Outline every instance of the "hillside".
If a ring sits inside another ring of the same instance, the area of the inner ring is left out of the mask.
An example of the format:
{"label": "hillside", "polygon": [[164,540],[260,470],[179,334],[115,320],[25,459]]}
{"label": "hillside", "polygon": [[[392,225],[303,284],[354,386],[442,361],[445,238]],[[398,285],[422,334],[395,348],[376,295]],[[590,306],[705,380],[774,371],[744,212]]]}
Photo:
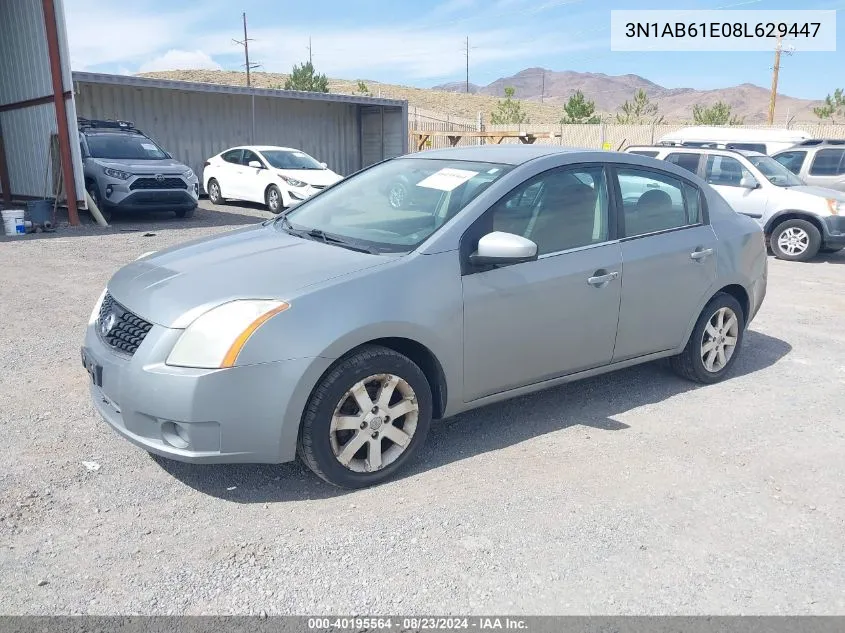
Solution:
{"label": "hillside", "polygon": [[[769,90],[750,84],[705,91],[686,88],[668,89],[635,75],[610,76],[598,73],[558,72],[531,67],[511,77],[499,79],[486,86],[470,85],[470,94],[466,93],[466,83],[454,82],[429,89],[409,87],[364,80],[372,95],[407,100],[412,107],[474,120],[480,111],[487,117],[504,94],[505,87],[513,87],[532,123],[558,123],[563,106],[574,91],[579,89],[590,99],[594,100],[599,111],[610,116],[640,88],[644,89],[668,122],[691,122],[694,104],[711,104],[719,100],[727,102],[739,116],[743,116],[748,124],[765,123],[769,99]],[[140,76],[164,79],[235,85],[246,85],[244,72],[201,70],[176,70],[145,73]],[[819,102],[779,95],[776,119],[784,122],[787,112],[797,121],[815,121],[812,110]],[[256,72],[252,74],[252,84],[259,87],[281,87],[287,78],[287,74]],[[330,92],[351,94],[357,91],[357,81],[329,79]],[[539,97],[544,86],[542,103]]]}

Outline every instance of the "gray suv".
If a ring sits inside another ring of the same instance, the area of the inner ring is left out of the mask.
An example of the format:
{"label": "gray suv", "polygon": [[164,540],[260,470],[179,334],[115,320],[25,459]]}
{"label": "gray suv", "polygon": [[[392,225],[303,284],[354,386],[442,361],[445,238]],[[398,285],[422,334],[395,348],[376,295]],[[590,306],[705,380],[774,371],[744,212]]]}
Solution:
{"label": "gray suv", "polygon": [[174,212],[178,218],[192,217],[198,204],[199,188],[198,179],[191,169],[178,161],[129,122],[91,120],[79,118],[79,138],[84,168],[86,190],[107,220],[114,211],[139,212]]}
{"label": "gray suv", "polygon": [[772,157],[802,179],[807,185],[827,188],[845,192],[845,140],[811,140],[775,154]]}

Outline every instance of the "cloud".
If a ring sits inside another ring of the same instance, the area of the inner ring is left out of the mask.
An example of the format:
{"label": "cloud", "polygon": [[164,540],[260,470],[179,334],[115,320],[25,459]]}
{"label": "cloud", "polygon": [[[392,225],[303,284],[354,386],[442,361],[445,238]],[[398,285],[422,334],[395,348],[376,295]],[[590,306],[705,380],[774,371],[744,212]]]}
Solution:
{"label": "cloud", "polygon": [[139,72],[149,72],[169,70],[202,69],[217,70],[221,70],[222,66],[211,58],[208,54],[200,50],[191,51],[175,49],[171,49],[164,54],[140,65]]}

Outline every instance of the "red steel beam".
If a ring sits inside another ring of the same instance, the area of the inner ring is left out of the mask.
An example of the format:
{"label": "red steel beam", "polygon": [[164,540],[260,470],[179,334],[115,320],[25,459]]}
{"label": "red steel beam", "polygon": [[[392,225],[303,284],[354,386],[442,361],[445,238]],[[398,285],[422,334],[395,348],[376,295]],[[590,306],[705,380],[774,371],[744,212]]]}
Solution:
{"label": "red steel beam", "polygon": [[[0,112],[12,111],[45,104],[53,102],[55,98],[52,94],[48,96],[30,99],[12,103],[0,105]],[[67,91],[63,93],[64,99],[69,99],[72,95],[71,91]]]}
{"label": "red steel beam", "polygon": [[54,0],[42,0],[43,11],[51,70],[55,110],[58,129],[58,139],[62,165],[63,177],[67,201],[69,221],[71,225],[79,225],[74,172],[72,160],[71,145],[64,91],[56,14]]}

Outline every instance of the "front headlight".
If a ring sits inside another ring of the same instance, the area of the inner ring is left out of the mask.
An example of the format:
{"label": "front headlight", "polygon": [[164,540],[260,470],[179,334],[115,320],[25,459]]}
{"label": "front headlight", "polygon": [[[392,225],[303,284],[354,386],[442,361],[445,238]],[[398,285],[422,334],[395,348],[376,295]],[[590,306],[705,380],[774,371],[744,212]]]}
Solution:
{"label": "front headlight", "polygon": [[123,180],[126,180],[131,177],[131,174],[114,168],[104,167],[103,171],[107,176]]}
{"label": "front headlight", "polygon": [[293,178],[282,175],[280,175],[281,179],[291,186],[296,187],[303,187],[307,186],[307,183],[298,180]]}
{"label": "front headlight", "polygon": [[283,301],[265,300],[235,300],[212,309],[195,319],[181,335],[166,361],[167,365],[196,368],[213,369],[230,367],[234,366],[239,353],[250,337],[261,325],[275,315],[288,309],[291,305]]}
{"label": "front headlight", "polygon": [[845,212],[845,204],[842,202],[835,199],[827,199],[827,202],[829,210],[832,215],[838,215],[841,213]]}
{"label": "front headlight", "polygon": [[183,177],[187,180],[189,180],[193,178],[195,174],[194,173],[191,169],[188,169],[187,171],[183,173]]}
{"label": "front headlight", "polygon": [[88,324],[91,325],[95,323],[99,315],[100,310],[102,306],[103,301],[107,292],[107,288],[104,288],[95,304],[93,309],[89,318]]}

